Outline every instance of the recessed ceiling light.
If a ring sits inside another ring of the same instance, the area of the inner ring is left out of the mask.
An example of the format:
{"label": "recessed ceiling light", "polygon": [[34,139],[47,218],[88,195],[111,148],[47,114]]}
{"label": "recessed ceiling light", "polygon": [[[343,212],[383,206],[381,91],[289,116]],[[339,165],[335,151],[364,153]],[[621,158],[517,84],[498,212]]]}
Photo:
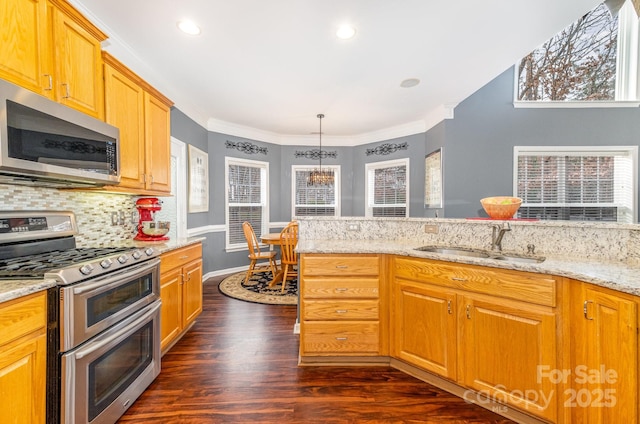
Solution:
{"label": "recessed ceiling light", "polygon": [[410,78],[403,80],[400,84],[400,86],[404,88],[408,88],[416,86],[420,83],[420,80],[416,78]]}
{"label": "recessed ceiling light", "polygon": [[346,24],[339,27],[336,33],[336,36],[341,39],[346,40],[351,38],[355,36],[356,30],[353,26]]}
{"label": "recessed ceiling light", "polygon": [[201,31],[200,27],[193,22],[188,20],[182,20],[177,23],[178,28],[185,33],[191,35],[200,35]]}

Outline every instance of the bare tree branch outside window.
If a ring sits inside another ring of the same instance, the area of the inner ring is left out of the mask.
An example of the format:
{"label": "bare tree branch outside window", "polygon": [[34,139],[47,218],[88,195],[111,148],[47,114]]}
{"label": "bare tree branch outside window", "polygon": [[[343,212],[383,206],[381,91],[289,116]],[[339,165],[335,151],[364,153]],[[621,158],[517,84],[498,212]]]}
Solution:
{"label": "bare tree branch outside window", "polygon": [[518,68],[518,100],[529,101],[592,101],[615,100],[615,90],[618,23],[617,18],[612,17],[604,3],[600,5],[522,59]]}

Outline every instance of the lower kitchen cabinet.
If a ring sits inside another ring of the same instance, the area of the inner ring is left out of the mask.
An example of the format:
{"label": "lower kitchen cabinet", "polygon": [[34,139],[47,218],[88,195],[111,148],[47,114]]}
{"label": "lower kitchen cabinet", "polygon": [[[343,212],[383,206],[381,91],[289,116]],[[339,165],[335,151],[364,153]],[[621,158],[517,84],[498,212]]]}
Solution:
{"label": "lower kitchen cabinet", "polygon": [[300,349],[301,363],[307,357],[350,356],[374,357],[388,354],[388,335],[385,303],[381,302],[380,287],[381,259],[380,255],[338,255],[306,254],[301,256],[300,283],[300,312],[301,328]]}
{"label": "lower kitchen cabinet", "polygon": [[539,379],[539,365],[553,371],[559,367],[556,331],[558,327],[556,304],[556,287],[559,283],[552,277],[534,274],[428,260],[396,257],[390,267],[393,286],[392,293],[391,324],[392,356],[418,368],[438,375],[488,397],[544,419],[555,421],[558,413],[557,397],[558,387],[549,379]]}
{"label": "lower kitchen cabinet", "polygon": [[564,400],[566,406],[573,410],[573,422],[586,423],[637,423],[639,418],[638,391],[638,345],[639,341],[638,298],[633,296],[589,284],[573,281],[572,286],[572,318],[571,339],[573,355],[569,377],[573,385]]}
{"label": "lower kitchen cabinet", "polygon": [[161,257],[160,295],[162,301],[161,312],[161,349],[163,353],[170,349],[190,327],[202,310],[202,248],[200,243],[164,253]]}
{"label": "lower kitchen cabinet", "polygon": [[46,291],[34,294],[0,304],[0,422],[22,424],[45,423],[46,375]]}

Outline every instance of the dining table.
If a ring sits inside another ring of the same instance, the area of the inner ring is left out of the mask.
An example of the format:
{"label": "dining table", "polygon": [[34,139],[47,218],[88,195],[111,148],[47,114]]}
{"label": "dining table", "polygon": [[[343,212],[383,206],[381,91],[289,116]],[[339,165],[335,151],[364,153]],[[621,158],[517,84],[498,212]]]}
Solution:
{"label": "dining table", "polygon": [[[280,232],[275,233],[270,233],[261,235],[260,238],[262,243],[269,245],[270,250],[274,250],[274,246],[280,246]],[[276,274],[273,278],[269,283],[269,287],[273,286],[283,279],[283,270],[281,265],[277,270]]]}

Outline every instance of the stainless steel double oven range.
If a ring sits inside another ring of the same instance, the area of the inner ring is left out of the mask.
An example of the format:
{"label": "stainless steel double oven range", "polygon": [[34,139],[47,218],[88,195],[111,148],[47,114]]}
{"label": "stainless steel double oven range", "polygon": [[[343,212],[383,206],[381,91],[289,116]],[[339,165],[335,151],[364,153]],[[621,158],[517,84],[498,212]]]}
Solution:
{"label": "stainless steel double oven range", "polygon": [[78,232],[74,214],[70,212],[50,211],[13,211],[0,213],[0,284],[7,279],[56,279],[57,285],[48,291],[47,396],[47,423],[114,423],[149,385],[160,372],[159,273],[159,252],[152,247],[97,247],[77,248],[75,238]]}

